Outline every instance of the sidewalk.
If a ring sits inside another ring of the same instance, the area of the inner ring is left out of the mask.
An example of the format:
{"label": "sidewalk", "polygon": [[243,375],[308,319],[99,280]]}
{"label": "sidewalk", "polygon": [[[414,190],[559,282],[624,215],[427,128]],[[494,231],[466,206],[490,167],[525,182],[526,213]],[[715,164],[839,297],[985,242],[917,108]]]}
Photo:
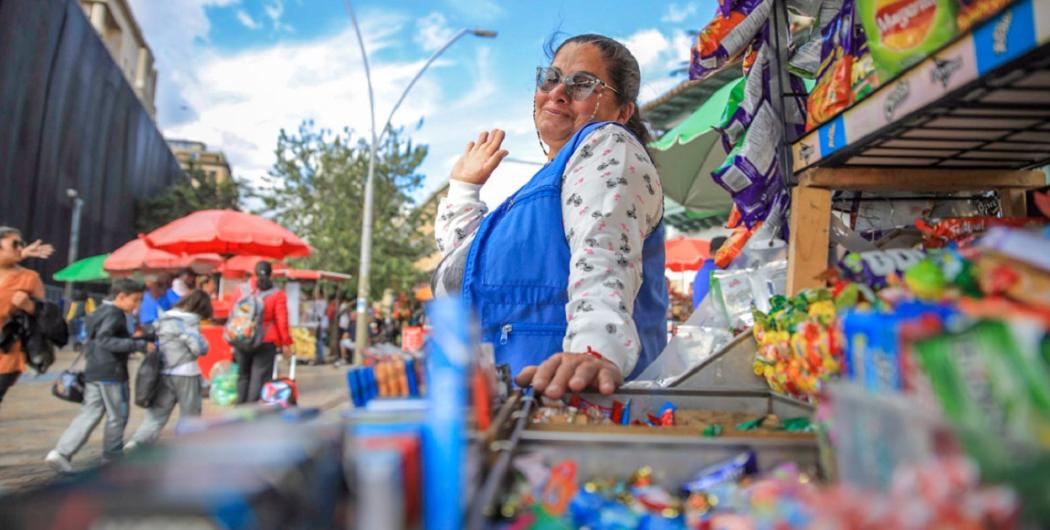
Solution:
{"label": "sidewalk", "polygon": [[[51,395],[51,384],[62,370],[69,366],[75,357],[74,351],[68,350],[58,353],[56,362],[47,373],[33,379],[26,375],[9,391],[0,407],[0,424],[2,431],[0,438],[0,493],[30,488],[52,479],[56,475],[43,461],[44,457],[79,411],[79,405],[60,400]],[[328,409],[344,406],[348,401],[345,378],[346,368],[334,369],[331,365],[310,366],[300,363],[297,370],[300,406]],[[101,422],[89,440],[72,461],[78,471],[98,464],[101,453],[103,426]],[[127,441],[144,419],[144,409],[132,405],[130,419],[124,435]],[[229,409],[218,406],[206,398],[203,405],[203,416],[215,415]],[[160,439],[170,439],[178,419],[177,406]],[[129,365],[129,371],[134,375],[140,356],[136,356]]]}

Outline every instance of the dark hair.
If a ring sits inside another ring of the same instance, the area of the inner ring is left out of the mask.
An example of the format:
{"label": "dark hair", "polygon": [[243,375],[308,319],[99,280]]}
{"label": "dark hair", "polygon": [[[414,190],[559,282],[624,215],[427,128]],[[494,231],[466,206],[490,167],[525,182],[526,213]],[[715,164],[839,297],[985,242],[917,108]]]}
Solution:
{"label": "dark hair", "polygon": [[109,292],[110,298],[114,298],[119,295],[142,294],[145,290],[144,284],[131,278],[117,278],[112,281]]}
{"label": "dark hair", "polygon": [[188,274],[193,276],[195,277],[198,275],[190,268],[183,268],[178,271],[176,276],[181,277]]}
{"label": "dark hair", "polygon": [[709,247],[709,253],[713,255],[716,252],[724,245],[727,240],[727,238],[723,236],[718,236],[711,239]]}
{"label": "dark hair", "polygon": [[210,319],[213,314],[213,309],[210,296],[202,290],[195,289],[183,297],[176,303],[175,307],[188,312],[196,314],[203,319]]}
{"label": "dark hair", "polygon": [[268,261],[263,260],[256,263],[254,269],[257,276],[260,270],[264,270],[266,276],[272,276],[273,273],[272,264]]}
{"label": "dark hair", "polygon": [[619,105],[634,103],[636,109],[625,125],[638,139],[647,152],[651,137],[641,117],[637,100],[640,88],[640,67],[635,57],[623,44],[611,38],[596,34],[583,34],[574,36],[565,40],[555,48],[553,44],[561,32],[557,32],[549,37],[544,47],[548,60],[552,61],[559,51],[567,44],[572,43],[593,45],[601,52],[613,88],[618,91],[615,96]]}
{"label": "dark hair", "polygon": [[4,226],[0,225],[0,240],[7,238],[10,235],[15,234],[21,236],[22,234],[20,230],[16,228],[8,226]]}

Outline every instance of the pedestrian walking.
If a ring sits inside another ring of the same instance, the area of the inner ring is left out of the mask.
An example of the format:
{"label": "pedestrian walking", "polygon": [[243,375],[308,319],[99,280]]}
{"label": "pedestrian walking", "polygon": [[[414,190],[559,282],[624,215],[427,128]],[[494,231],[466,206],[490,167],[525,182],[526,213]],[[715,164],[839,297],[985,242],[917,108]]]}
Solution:
{"label": "pedestrian walking", "polygon": [[106,463],[122,455],[124,444],[123,437],[129,414],[130,390],[127,362],[131,352],[153,352],[155,338],[139,331],[133,336],[128,332],[127,318],[139,309],[145,288],[141,283],[130,279],[117,279],[112,282],[108,299],[87,319],[88,337],[84,377],[85,383],[84,398],[80,412],[60,438],[54,449],[47,454],[45,461],[57,471],[66,473],[72,471],[71,460],[87,440],[105,415],[102,462]]}
{"label": "pedestrian walking", "polygon": [[171,282],[170,276],[163,274],[158,275],[146,279],[146,289],[140,308],[137,313],[139,324],[143,326],[151,325],[165,311],[171,309],[177,301],[174,294],[168,294],[172,292],[169,287]]}
{"label": "pedestrian walking", "polygon": [[259,401],[262,386],[272,379],[272,373],[276,355],[281,354],[290,358],[292,340],[288,323],[287,298],[285,292],[274,285],[272,279],[272,265],[264,260],[255,265],[255,290],[248,296],[254,296],[262,299],[262,330],[263,336],[258,346],[249,351],[235,350],[235,354],[238,365],[237,404]]}
{"label": "pedestrian walking", "polygon": [[65,318],[73,338],[74,350],[80,351],[86,338],[85,318],[95,311],[96,307],[94,300],[84,291],[76,291],[73,296],[73,300],[68,309]]}
{"label": "pedestrian walking", "polygon": [[180,410],[180,418],[200,416],[202,407],[201,372],[196,359],[208,353],[208,344],[201,334],[200,329],[201,322],[212,317],[212,308],[210,296],[202,290],[194,290],[183,297],[173,308],[158,319],[154,326],[162,356],[162,365],[160,385],[151,405],[146,412],[146,417],[125,448],[131,450],[138,446],[155,442],[178,403]]}
{"label": "pedestrian walking", "polygon": [[[39,240],[27,246],[19,230],[11,227],[0,226],[0,325],[6,322],[18,309],[32,315],[35,311],[34,298],[40,300],[45,298],[44,286],[37,272],[18,266],[22,260],[32,257],[48,257],[52,251],[50,245],[43,245]],[[16,341],[6,353],[0,352],[0,402],[10,387],[14,385],[26,367],[26,358],[21,341]]]}

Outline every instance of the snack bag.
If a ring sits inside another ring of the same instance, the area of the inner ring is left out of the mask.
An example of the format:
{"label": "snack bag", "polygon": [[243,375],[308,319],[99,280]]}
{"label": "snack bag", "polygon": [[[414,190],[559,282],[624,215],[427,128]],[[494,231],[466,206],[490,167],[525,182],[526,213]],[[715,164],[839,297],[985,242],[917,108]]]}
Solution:
{"label": "snack bag", "polygon": [[826,121],[847,107],[852,103],[852,86],[853,64],[855,51],[854,40],[854,9],[852,3],[846,2],[833,22],[827,25],[822,31],[821,63],[815,86],[809,96],[807,108],[807,129],[811,129]]}
{"label": "snack bag", "polygon": [[853,101],[858,101],[866,97],[879,86],[878,76],[876,72],[875,67],[862,26],[856,24],[854,35],[856,50],[852,65],[851,78],[851,89]]}
{"label": "snack bag", "polygon": [[902,276],[908,269],[922,261],[926,257],[923,252],[913,249],[891,249],[887,250],[876,250],[847,254],[838,264],[838,268],[845,279],[863,283],[877,289],[886,286],[890,275]]}
{"label": "snack bag", "polygon": [[958,13],[956,19],[958,28],[960,32],[969,30],[973,25],[986,19],[996,13],[1011,2],[1008,0],[959,0]]}
{"label": "snack bag", "polygon": [[918,62],[948,42],[957,34],[956,15],[956,0],[856,0],[856,14],[864,28],[880,82],[885,83],[901,71]]}
{"label": "snack bag", "polygon": [[772,0],[737,0],[727,15],[724,11],[725,2],[713,19],[699,34],[691,52],[689,79],[702,79],[713,73],[730,61],[740,56],[758,33],[768,18]]}

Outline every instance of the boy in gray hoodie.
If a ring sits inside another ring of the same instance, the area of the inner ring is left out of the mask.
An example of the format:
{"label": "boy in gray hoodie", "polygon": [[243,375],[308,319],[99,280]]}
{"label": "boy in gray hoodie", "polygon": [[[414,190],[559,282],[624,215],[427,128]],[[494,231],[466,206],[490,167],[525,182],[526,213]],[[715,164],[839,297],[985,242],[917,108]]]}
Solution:
{"label": "boy in gray hoodie", "polygon": [[180,418],[201,415],[201,373],[196,359],[208,352],[208,344],[199,331],[201,322],[212,317],[212,307],[209,295],[201,290],[193,290],[181,299],[174,307],[163,314],[155,323],[154,329],[159,341],[159,348],[163,355],[160,387],[152,404],[146,411],[146,417],[127,445],[128,450],[155,441],[169,419],[176,403],[180,406]]}

